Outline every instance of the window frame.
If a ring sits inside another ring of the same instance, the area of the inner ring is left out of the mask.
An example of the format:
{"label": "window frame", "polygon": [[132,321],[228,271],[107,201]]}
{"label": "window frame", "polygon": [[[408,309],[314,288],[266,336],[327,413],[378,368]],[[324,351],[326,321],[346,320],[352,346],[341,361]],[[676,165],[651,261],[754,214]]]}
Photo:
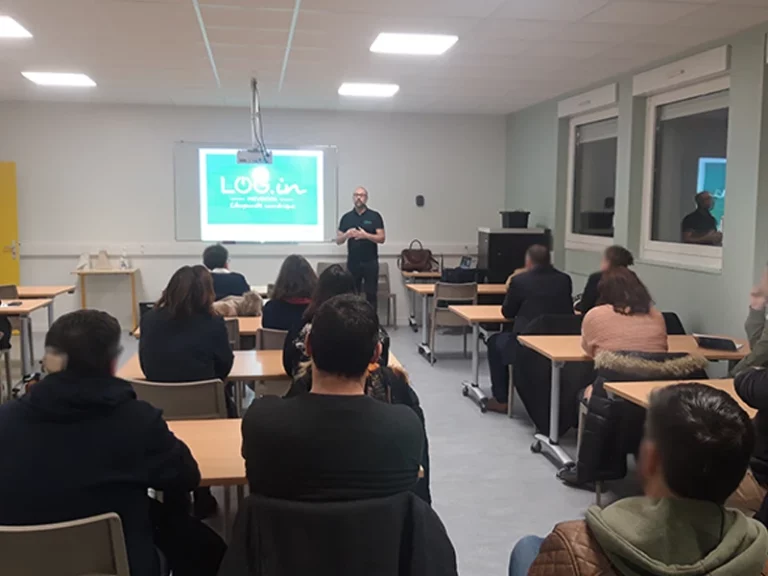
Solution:
{"label": "window frame", "polygon": [[680,265],[688,268],[720,272],[722,268],[722,246],[709,246],[652,240],[653,197],[655,160],[657,111],[661,106],[731,89],[729,75],[721,77],[649,96],[646,105],[646,114],[644,160],[642,198],[642,213],[640,247],[640,259],[651,263]]}
{"label": "window frame", "polygon": [[[619,119],[619,111],[617,106],[612,107],[595,112],[576,115],[569,118],[569,132],[566,205],[566,227],[565,248],[568,249],[597,252],[602,252],[605,248],[614,244],[615,230],[614,236],[608,237],[575,233],[573,230],[575,158],[576,146],[576,130],[580,126],[614,118]],[[614,183],[614,200],[616,195],[616,183]],[[618,148],[617,150],[617,165],[618,163]]]}

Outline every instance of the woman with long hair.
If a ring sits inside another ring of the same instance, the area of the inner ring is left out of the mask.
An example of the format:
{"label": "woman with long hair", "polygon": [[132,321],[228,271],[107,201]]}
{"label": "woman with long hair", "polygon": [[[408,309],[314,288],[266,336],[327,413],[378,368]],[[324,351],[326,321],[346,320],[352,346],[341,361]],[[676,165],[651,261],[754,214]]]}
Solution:
{"label": "woman with long hair", "polygon": [[288,330],[301,322],[303,315],[312,298],[317,282],[317,275],[309,263],[302,255],[290,255],[284,261],[281,267],[269,300],[264,306],[262,322],[265,329]]}
{"label": "woman with long hair", "polygon": [[585,286],[581,299],[578,305],[578,310],[585,314],[594,307],[596,306],[600,297],[599,284],[604,275],[607,271],[619,268],[628,268],[634,264],[634,258],[631,252],[622,246],[616,245],[612,245],[605,249],[602,256],[600,270],[590,275]]}
{"label": "woman with long hair", "polygon": [[143,315],[141,322],[139,352],[142,369],[148,381],[177,382],[194,381],[218,378],[225,381],[231,369],[234,357],[230,346],[224,319],[214,314],[212,308],[215,296],[211,274],[203,265],[182,267],[174,273],[154,308]]}
{"label": "woman with long hair", "polygon": [[666,326],[663,315],[654,307],[650,293],[634,272],[622,266],[607,270],[599,284],[600,299],[597,306],[593,308],[585,315],[582,325],[582,345],[585,351],[593,357],[601,351],[666,352],[668,348]]}

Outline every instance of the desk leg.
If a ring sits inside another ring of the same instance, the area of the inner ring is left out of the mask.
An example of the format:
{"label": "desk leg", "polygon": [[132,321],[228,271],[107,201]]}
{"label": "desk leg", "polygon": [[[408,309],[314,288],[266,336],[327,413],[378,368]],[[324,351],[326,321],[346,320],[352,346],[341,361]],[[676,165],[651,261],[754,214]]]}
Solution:
{"label": "desk leg", "polygon": [[31,373],[32,356],[31,352],[28,348],[32,342],[29,326],[30,320],[28,316],[20,316],[20,350],[21,358],[22,378]]}
{"label": "desk leg", "polygon": [[559,418],[560,382],[561,370],[565,362],[552,361],[551,391],[550,408],[550,429],[548,437],[540,433],[535,435],[531,450],[535,453],[543,452],[553,458],[560,467],[573,464],[573,460],[570,457],[559,445]]}
{"label": "desk leg", "polygon": [[422,315],[421,338],[421,343],[418,348],[418,352],[429,361],[431,361],[432,353],[429,346],[428,335],[428,311],[429,295],[424,294],[422,298]]}
{"label": "desk leg", "polygon": [[80,286],[81,304],[81,309],[87,309],[86,296],[86,286],[85,275],[80,274],[79,278],[80,282],[79,281]]}
{"label": "desk leg", "polygon": [[480,327],[478,323],[472,323],[472,380],[468,382],[464,382],[462,388],[462,394],[470,398],[480,409],[482,413],[486,412],[488,399],[484,392],[479,388],[479,355]]}
{"label": "desk leg", "polygon": [[231,534],[232,525],[231,514],[231,486],[227,485],[223,486],[224,498],[224,510],[223,514],[224,520],[224,527],[225,541],[229,542]]}
{"label": "desk leg", "polygon": [[131,332],[135,332],[138,327],[137,316],[137,308],[138,306],[137,301],[136,288],[135,277],[135,273],[130,274],[131,288],[131,306],[132,324],[133,326]]}
{"label": "desk leg", "polygon": [[51,298],[51,302],[47,308],[48,314],[48,324],[49,330],[52,325],[54,320],[54,309],[53,311],[54,300],[52,299]]}

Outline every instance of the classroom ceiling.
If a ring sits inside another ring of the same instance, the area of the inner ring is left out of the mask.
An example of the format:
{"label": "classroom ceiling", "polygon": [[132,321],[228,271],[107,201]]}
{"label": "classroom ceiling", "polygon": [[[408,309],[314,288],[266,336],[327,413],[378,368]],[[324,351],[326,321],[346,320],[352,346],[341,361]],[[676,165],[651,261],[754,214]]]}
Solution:
{"label": "classroom ceiling", "polygon": [[[14,17],[35,36],[28,40],[0,39],[0,100],[39,100],[233,106],[249,105],[249,75],[258,76],[264,107],[434,112],[509,113],[768,20],[768,0],[301,0],[292,43],[289,34],[297,0],[199,0],[199,21],[194,0],[0,0],[0,13]],[[460,41],[441,57],[390,56],[368,52],[373,39],[382,31],[457,34]],[[89,91],[38,87],[21,77],[21,70],[85,72],[99,84]],[[399,83],[401,91],[391,100],[360,100],[339,97],[336,89],[345,81]],[[201,21],[210,44],[210,57],[201,30]]]}

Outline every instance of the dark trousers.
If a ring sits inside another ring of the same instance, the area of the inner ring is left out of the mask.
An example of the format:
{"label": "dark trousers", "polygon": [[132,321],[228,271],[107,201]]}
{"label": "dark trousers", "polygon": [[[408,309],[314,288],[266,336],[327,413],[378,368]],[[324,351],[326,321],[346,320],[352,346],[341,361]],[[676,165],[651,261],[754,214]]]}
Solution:
{"label": "dark trousers", "polygon": [[508,400],[509,384],[509,366],[514,362],[514,354],[517,346],[516,339],[516,335],[510,332],[502,332],[491,336],[488,340],[487,346],[488,348],[487,352],[492,386],[492,395],[498,401],[506,404]]}
{"label": "dark trousers", "polygon": [[378,260],[371,260],[364,262],[354,262],[348,261],[347,266],[355,281],[358,293],[364,293],[368,301],[377,311],[377,293],[378,287],[379,265]]}
{"label": "dark trousers", "polygon": [[162,553],[166,567],[171,570],[174,576],[216,576],[227,547],[219,535],[206,525],[188,514],[184,508],[183,498],[171,498],[171,502],[162,503],[150,498],[150,515],[153,526],[153,537],[156,548]]}

